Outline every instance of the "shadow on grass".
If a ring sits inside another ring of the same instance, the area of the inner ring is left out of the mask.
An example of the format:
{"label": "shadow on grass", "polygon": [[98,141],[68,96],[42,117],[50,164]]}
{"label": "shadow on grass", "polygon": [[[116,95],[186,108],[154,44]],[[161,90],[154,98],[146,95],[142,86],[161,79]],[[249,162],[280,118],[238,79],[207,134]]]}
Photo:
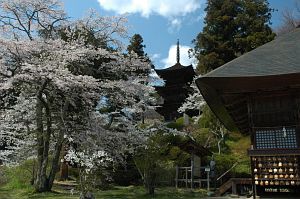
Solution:
{"label": "shadow on grass", "polygon": [[0,187],[0,199],[11,199],[12,198],[9,190],[4,189]]}
{"label": "shadow on grass", "polygon": [[[103,191],[99,191],[95,192],[96,199],[154,199],[152,198],[159,199],[171,199],[169,198],[176,199],[189,199],[202,198],[205,196],[206,192],[202,190],[190,191],[190,190],[170,188],[160,188],[156,189],[156,194],[153,196],[146,195],[143,187],[128,186],[130,187],[116,187],[110,190]],[[26,189],[14,190],[10,189],[0,188],[0,199],[60,199],[78,199],[79,195],[78,192],[72,196],[69,192],[64,190],[56,189],[52,192],[40,193],[34,193],[33,189]]]}
{"label": "shadow on grass", "polygon": [[0,199],[53,199],[74,199],[80,198],[77,196],[71,196],[71,195],[67,193],[63,193],[58,191],[47,192],[43,193],[37,193],[33,191],[35,190],[31,187],[20,189],[13,189],[5,187],[0,187]]}
{"label": "shadow on grass", "polygon": [[200,190],[193,191],[181,189],[169,188],[157,188],[154,196],[152,196],[145,194],[145,190],[141,187],[136,187],[131,186],[127,187],[117,187],[119,188],[113,191],[112,190],[108,191],[98,192],[96,196],[98,196],[97,199],[110,199],[108,198],[117,199],[153,199],[151,198],[159,199],[182,198],[186,199],[199,198],[204,197],[206,193],[206,191]]}

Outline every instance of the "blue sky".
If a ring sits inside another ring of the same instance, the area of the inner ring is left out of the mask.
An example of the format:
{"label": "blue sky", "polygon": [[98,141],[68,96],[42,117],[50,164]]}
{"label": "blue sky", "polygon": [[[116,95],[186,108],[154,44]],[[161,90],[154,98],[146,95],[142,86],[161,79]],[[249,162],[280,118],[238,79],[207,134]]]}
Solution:
{"label": "blue sky", "polygon": [[[175,47],[178,38],[180,40],[181,50],[181,63],[184,65],[188,65],[194,61],[187,57],[187,50],[193,46],[191,42],[202,29],[203,27],[203,19],[205,15],[204,9],[206,5],[206,0],[63,0],[65,9],[68,15],[72,18],[78,18],[83,16],[90,7],[96,10],[102,15],[116,15],[124,13],[127,13],[129,30],[129,36],[138,33],[142,35],[146,46],[145,51],[153,60],[156,68],[163,68],[167,66],[170,66],[176,62]],[[295,0],[269,0],[270,7],[277,10],[272,15],[272,27],[275,28],[281,24],[281,13],[286,9],[293,9]],[[126,46],[129,41],[124,41]]]}

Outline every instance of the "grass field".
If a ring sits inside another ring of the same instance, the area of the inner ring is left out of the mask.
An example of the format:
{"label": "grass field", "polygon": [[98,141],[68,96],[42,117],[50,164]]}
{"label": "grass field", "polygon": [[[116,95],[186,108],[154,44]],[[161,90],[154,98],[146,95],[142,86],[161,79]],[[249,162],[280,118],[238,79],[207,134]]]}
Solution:
{"label": "grass field", "polygon": [[[70,191],[71,188],[76,186],[76,183],[70,181],[66,182],[56,182],[53,188],[53,192],[45,193],[35,193],[33,188],[34,187],[30,186],[31,172],[27,172],[29,167],[24,164],[20,166],[11,168],[5,167],[0,168],[0,199],[79,199],[79,192],[74,191],[73,196]],[[103,191],[94,191],[96,199],[149,199],[154,197],[146,195],[145,187],[139,186],[130,186],[126,187],[116,186],[109,190]],[[156,189],[155,192],[154,198],[158,199],[189,199],[202,198],[207,195],[206,190],[200,189],[192,191],[188,189],[176,189],[173,187],[162,187]]]}
{"label": "grass field", "polygon": [[[34,193],[31,188],[26,189],[22,189],[12,190],[4,187],[0,188],[0,199],[77,199],[79,198],[78,194],[71,195],[69,191],[63,191],[59,189],[54,189],[55,192],[51,193],[44,193],[40,194]],[[128,186],[130,187],[115,187],[114,189],[105,191],[99,191],[95,193],[96,199],[144,199],[153,198],[153,197],[146,195],[144,189],[141,187]],[[188,190],[179,189],[171,188],[158,188],[154,197],[156,199],[189,199],[202,198],[207,194],[204,190],[196,190],[192,192]]]}

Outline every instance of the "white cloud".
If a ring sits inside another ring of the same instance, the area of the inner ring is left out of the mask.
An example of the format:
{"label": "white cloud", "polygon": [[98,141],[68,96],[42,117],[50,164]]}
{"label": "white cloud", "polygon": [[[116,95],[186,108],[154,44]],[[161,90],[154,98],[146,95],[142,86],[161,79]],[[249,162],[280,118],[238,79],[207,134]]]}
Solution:
{"label": "white cloud", "polygon": [[[171,66],[175,64],[177,61],[177,47],[176,45],[172,45],[169,49],[168,57],[166,58],[161,60],[161,62],[165,65],[161,68],[166,68]],[[192,48],[189,46],[181,46],[180,44],[180,63],[185,66],[192,64],[195,65],[196,61],[196,60],[194,57],[190,58],[189,59],[188,50]]]}
{"label": "white cloud", "polygon": [[173,19],[172,19],[170,23],[171,25],[168,29],[169,32],[172,33],[175,31],[179,31],[182,25],[182,20],[178,19],[179,18],[175,18]]}
{"label": "white cloud", "polygon": [[203,0],[175,0],[177,1],[171,0],[98,0],[101,7],[106,10],[114,11],[119,14],[130,13],[140,13],[144,17],[149,17],[150,15],[157,14],[167,18],[173,18],[179,16],[184,16],[195,11],[200,8],[205,1]]}
{"label": "white cloud", "polygon": [[161,56],[161,54],[157,53],[153,53],[155,54],[150,55],[150,59],[152,60],[156,60],[160,58]]}
{"label": "white cloud", "polygon": [[199,21],[204,19],[206,15],[206,13],[203,13],[197,17],[196,20],[198,23]]}

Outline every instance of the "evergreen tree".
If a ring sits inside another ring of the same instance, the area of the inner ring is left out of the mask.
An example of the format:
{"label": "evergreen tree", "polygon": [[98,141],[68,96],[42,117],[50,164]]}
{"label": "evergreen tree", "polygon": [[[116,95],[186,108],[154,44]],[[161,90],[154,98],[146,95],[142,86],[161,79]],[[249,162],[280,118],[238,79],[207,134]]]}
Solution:
{"label": "evergreen tree", "polygon": [[127,51],[130,53],[132,51],[136,53],[139,57],[143,57],[146,56],[144,52],[144,48],[147,47],[141,43],[143,43],[143,39],[141,35],[139,34],[135,34],[131,37],[130,42],[129,46],[128,44]]}
{"label": "evergreen tree", "polygon": [[205,26],[202,30],[193,41],[195,45],[195,54],[199,62],[197,69],[202,74],[211,71],[241,55],[258,47],[274,39],[275,35],[272,31],[269,25],[272,11],[267,0],[208,0],[206,10],[207,14],[205,18]]}

